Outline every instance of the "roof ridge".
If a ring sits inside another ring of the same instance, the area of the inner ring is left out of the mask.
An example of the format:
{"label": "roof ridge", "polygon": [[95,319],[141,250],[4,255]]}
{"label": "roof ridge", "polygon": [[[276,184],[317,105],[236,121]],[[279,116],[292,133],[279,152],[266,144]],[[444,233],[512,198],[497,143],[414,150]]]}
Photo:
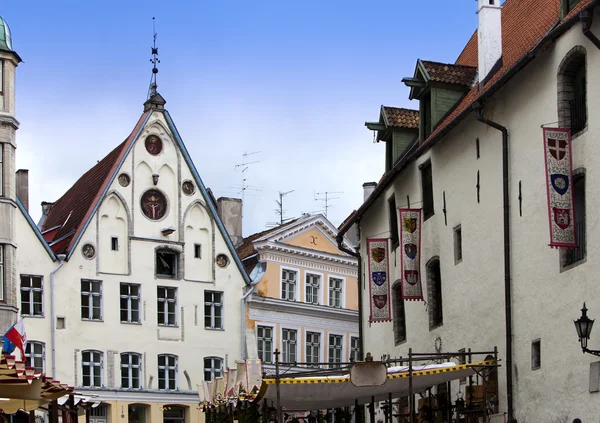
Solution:
{"label": "roof ridge", "polygon": [[420,61],[424,63],[422,64],[429,63],[433,64],[442,65],[456,67],[464,67],[468,68],[477,69],[477,66],[466,65],[464,64],[451,63],[441,62],[429,60],[423,60],[423,59]]}

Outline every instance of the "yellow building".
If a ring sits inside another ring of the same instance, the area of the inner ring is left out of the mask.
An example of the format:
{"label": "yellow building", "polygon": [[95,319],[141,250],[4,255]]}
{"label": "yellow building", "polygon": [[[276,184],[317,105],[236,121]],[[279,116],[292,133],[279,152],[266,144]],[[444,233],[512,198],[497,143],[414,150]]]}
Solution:
{"label": "yellow building", "polygon": [[[246,293],[242,306],[245,318],[246,358],[257,358],[262,360],[267,373],[275,361],[274,353],[277,348],[281,352],[280,361],[286,363],[297,363],[297,369],[333,363],[347,362],[358,358],[359,344],[357,262],[354,257],[338,249],[336,238],[338,231],[322,214],[304,216],[275,228],[247,237],[237,249],[239,255],[252,280],[251,287]],[[345,238],[344,248],[354,251],[354,246]]]}

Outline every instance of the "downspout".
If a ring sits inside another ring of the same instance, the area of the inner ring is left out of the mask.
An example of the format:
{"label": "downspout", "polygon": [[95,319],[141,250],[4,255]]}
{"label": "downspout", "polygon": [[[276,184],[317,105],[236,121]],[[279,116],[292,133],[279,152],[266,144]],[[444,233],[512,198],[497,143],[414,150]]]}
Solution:
{"label": "downspout", "polygon": [[503,219],[504,241],[504,269],[505,315],[506,349],[506,358],[507,380],[506,380],[508,420],[509,422],[513,421],[513,388],[512,329],[512,307],[511,284],[511,260],[510,237],[509,183],[509,165],[508,142],[508,132],[507,128],[491,120],[487,119],[483,116],[483,104],[477,100],[472,106],[478,121],[501,132],[502,134],[502,165],[503,187]]}
{"label": "downspout", "polygon": [[56,380],[56,349],[55,334],[56,330],[55,313],[54,276],[57,271],[64,265],[65,261],[66,255],[60,253],[57,257],[59,263],[55,269],[50,272],[50,307],[51,339],[51,354],[52,376],[53,379]]}
{"label": "downspout", "polygon": [[593,20],[593,9],[589,10],[585,10],[580,12],[580,19],[582,23],[582,31],[585,36],[600,50],[600,40],[596,35],[591,32],[591,28]]}

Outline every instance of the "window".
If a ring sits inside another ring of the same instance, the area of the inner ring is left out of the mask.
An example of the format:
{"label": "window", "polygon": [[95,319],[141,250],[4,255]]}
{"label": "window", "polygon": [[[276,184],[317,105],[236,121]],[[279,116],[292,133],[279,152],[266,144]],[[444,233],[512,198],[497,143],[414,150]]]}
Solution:
{"label": "window", "polygon": [[321,277],[318,275],[310,274],[306,273],[306,302],[313,304],[319,304],[320,286],[320,281]]}
{"label": "window", "polygon": [[442,301],[442,294],[441,275],[439,258],[435,258],[431,259],[427,266],[428,297],[429,323],[430,330],[435,328],[443,324]]}
{"label": "window", "polygon": [[558,76],[558,109],[559,125],[562,127],[571,128],[572,134],[576,134],[582,131],[587,125],[587,98],[586,75],[586,49],[582,46],[576,46],[568,52],[559,67]]}
{"label": "window", "polygon": [[43,295],[42,276],[37,276],[21,275],[21,314],[25,316],[43,316]]}
{"label": "window", "polygon": [[138,284],[120,283],[120,319],[122,323],[140,323],[140,285]]}
{"label": "window", "polygon": [[222,377],[223,373],[223,359],[216,357],[204,357],[204,381],[210,381],[217,377]]}
{"label": "window", "polygon": [[194,258],[202,259],[201,248],[201,244],[195,244],[194,247]]}
{"label": "window", "polygon": [[359,360],[360,344],[359,339],[358,337],[351,337],[350,348],[350,362],[354,362]]}
{"label": "window", "polygon": [[282,332],[282,349],[283,355],[281,361],[285,363],[295,363],[297,360],[297,330],[283,329]]}
{"label": "window", "polygon": [[163,250],[157,250],[156,255],[156,275],[157,277],[177,279],[178,277],[178,265],[179,253],[175,251],[171,250],[161,249]]}
{"label": "window", "polygon": [[342,363],[342,354],[343,336],[339,335],[329,335],[329,363]]}
{"label": "window", "polygon": [[574,199],[573,199],[575,211],[575,231],[577,247],[573,249],[565,249],[563,253],[563,266],[568,266],[581,261],[586,257],[586,231],[585,188],[585,174],[574,175],[573,193]]}
{"label": "window", "polygon": [[393,324],[394,336],[395,344],[397,345],[402,342],[406,341],[406,328],[405,311],[403,295],[402,290],[402,284],[400,280],[399,280],[394,283],[392,288],[393,302]]}
{"label": "window", "polygon": [[157,286],[157,299],[158,321],[158,325],[173,326],[177,325],[176,317],[177,297],[177,287],[171,287]]}
{"label": "window", "polygon": [[86,280],[81,280],[81,318],[84,320],[102,320],[102,281]]}
{"label": "window", "polygon": [[82,386],[87,387],[102,387],[103,359],[103,352],[87,350],[82,352],[82,375],[83,377]]}
{"label": "window", "polygon": [[185,423],[186,417],[186,409],[181,406],[171,405],[163,406],[163,423]]}
{"label": "window", "polygon": [[121,388],[128,389],[141,389],[141,355],[136,353],[121,353]]}
{"label": "window", "polygon": [[[0,196],[3,196],[4,191],[3,182],[4,181],[3,174],[3,150],[4,144],[0,143]],[[1,81],[1,71],[0,72],[0,83]],[[0,64],[0,68],[1,70],[1,65]]]}
{"label": "window", "polygon": [[536,370],[540,368],[541,368],[541,341],[542,340],[538,339],[532,342],[531,347],[531,362],[532,370]]}
{"label": "window", "polygon": [[223,292],[205,291],[204,295],[205,305],[205,328],[212,329],[223,329]]}
{"label": "window", "polygon": [[399,240],[398,219],[396,205],[395,196],[392,196],[388,201],[388,213],[390,232],[390,238],[393,251],[399,246]]}
{"label": "window", "polygon": [[118,244],[118,238],[116,237],[111,237],[111,250],[114,251],[118,251],[119,247],[118,249],[119,242]]}
{"label": "window", "polygon": [[0,300],[4,300],[4,247],[1,243],[0,246]]}
{"label": "window", "polygon": [[338,278],[333,278],[329,278],[329,306],[337,308],[342,308],[342,300],[343,280]]}
{"label": "window", "polygon": [[158,388],[161,390],[178,390],[177,381],[178,361],[178,357],[174,355],[164,354],[158,356]]}
{"label": "window", "polygon": [[433,194],[432,173],[431,162],[429,161],[424,164],[420,167],[421,172],[422,194],[422,207],[424,219],[428,219],[430,217],[434,215],[434,198]]}
{"label": "window", "polygon": [[306,363],[316,365],[321,362],[320,351],[320,337],[321,337],[320,333],[310,332],[306,332]]}
{"label": "window", "polygon": [[283,269],[282,272],[282,299],[293,301],[295,300],[296,282],[297,272],[289,270]]}
{"label": "window", "polygon": [[461,227],[459,224],[458,226],[454,228],[454,252],[455,264],[462,262],[462,232]]}
{"label": "window", "polygon": [[45,352],[45,348],[44,343],[39,342],[35,341],[27,341],[25,348],[26,366],[34,368],[36,372],[44,373]]}
{"label": "window", "polygon": [[259,326],[257,328],[258,354],[258,358],[265,364],[273,364],[273,327]]}

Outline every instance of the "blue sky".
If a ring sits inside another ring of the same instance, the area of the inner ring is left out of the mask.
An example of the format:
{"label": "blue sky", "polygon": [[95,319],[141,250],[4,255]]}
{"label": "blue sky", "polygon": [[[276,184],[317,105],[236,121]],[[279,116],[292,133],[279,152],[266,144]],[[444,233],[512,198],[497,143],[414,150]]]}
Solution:
{"label": "blue sky", "polygon": [[377,120],[380,105],[418,108],[408,100],[408,90],[400,80],[413,74],[417,58],[453,63],[477,26],[476,1],[362,1],[314,0],[201,1],[109,0],[101,1],[4,1],[0,13],[12,28],[13,46],[24,60],[17,70],[17,119],[22,123],[17,135],[17,167],[30,169],[30,210],[36,222],[41,213],[40,202],[57,200],[76,179],[129,135],[143,108],[151,72],[152,16],[156,17],[160,58],[159,89],[203,179],[217,196],[239,196],[242,175],[235,167],[244,152],[262,151],[248,159],[261,160],[246,171],[248,183],[261,190],[245,192],[244,235],[264,230],[266,223],[278,220],[274,211],[279,191],[296,190],[284,199],[287,218],[324,209],[314,198],[314,192],[341,192],[327,215],[336,226],[362,202],[362,182],[379,180],[384,169],[384,145],[375,145],[363,122]]}

